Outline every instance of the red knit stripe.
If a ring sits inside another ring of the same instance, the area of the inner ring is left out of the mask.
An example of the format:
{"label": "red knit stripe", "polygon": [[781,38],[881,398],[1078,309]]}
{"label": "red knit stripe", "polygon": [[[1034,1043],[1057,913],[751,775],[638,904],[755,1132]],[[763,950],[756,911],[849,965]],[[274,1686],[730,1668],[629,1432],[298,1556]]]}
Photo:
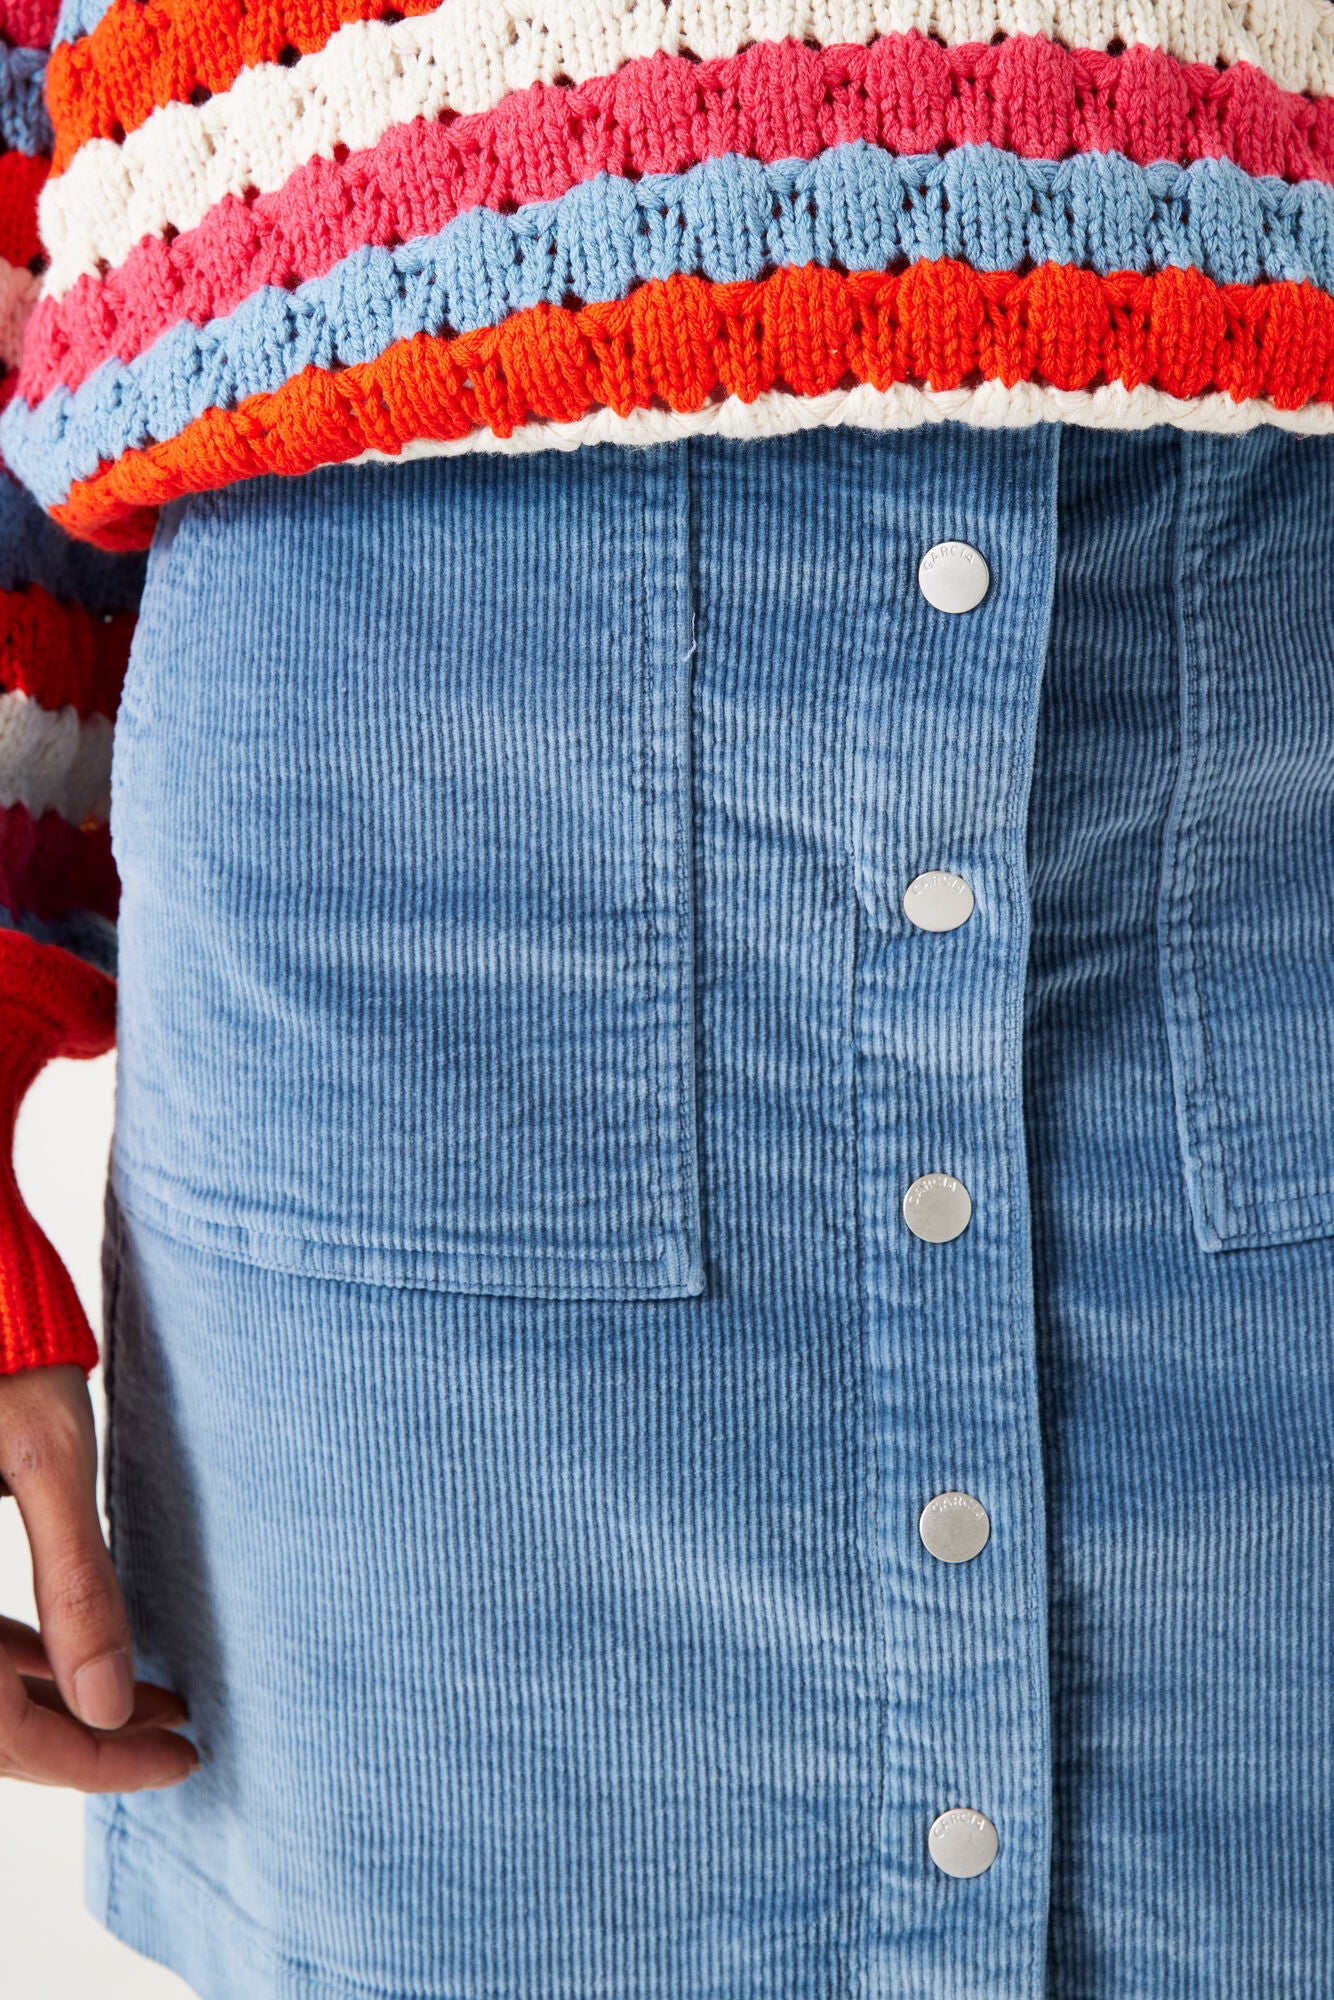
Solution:
{"label": "red knit stripe", "polygon": [[108,824],[95,822],[76,827],[51,808],[34,818],[22,802],[0,808],[0,906],[14,914],[29,914],[47,922],[85,909],[114,921],[119,911],[119,882],[112,854]]}
{"label": "red knit stripe", "polygon": [[0,0],[0,31],[12,45],[33,48],[49,48],[59,12],[60,0]]}
{"label": "red knit stripe", "polygon": [[135,620],[133,612],[120,612],[105,618],[94,616],[80,604],[58,600],[36,584],[21,590],[0,592],[0,690],[24,692],[52,711],[71,704],[83,719],[97,713],[114,720],[121,692]]}
{"label": "red knit stripe", "polygon": [[[11,930],[0,931],[0,1375],[39,1366],[73,1363],[89,1373],[99,1360],[97,1344],[67,1268],[27,1208],[13,1171],[13,1136],[23,1097],[40,1068],[53,1056],[92,1057],[115,1045],[115,980],[67,950]],[[125,650],[131,617],[105,627],[78,606],[62,605],[35,586],[28,592],[0,593],[0,689],[20,688],[52,707],[71,699],[83,715],[101,707],[114,682],[118,699],[117,655]],[[25,807],[0,808],[0,904],[13,914],[26,913],[50,919],[84,907],[114,917],[120,894],[106,826],[81,831],[50,811],[35,823]],[[36,263],[41,256],[36,227],[36,202],[49,162],[12,151],[0,154],[0,259],[18,267]],[[18,46],[44,47],[53,31],[59,0],[0,0],[0,32]],[[13,371],[0,388],[0,406],[13,391]]]}
{"label": "red knit stripe", "polygon": [[68,950],[11,929],[0,929],[0,1006],[12,1017],[25,1014],[36,1037],[51,1050],[71,1059],[86,1059],[105,1052],[114,1042],[115,979]]}
{"label": "red knit stripe", "polygon": [[690,412],[727,393],[747,402],[771,389],[816,396],[846,383],[921,383],[940,391],[980,380],[1031,381],[1075,391],[1107,382],[1153,385],[1183,399],[1219,390],[1240,402],[1263,396],[1282,411],[1334,400],[1334,298],[1306,282],[1219,286],[1192,269],[1104,275],[1050,263],[1026,273],[980,273],[954,260],[926,260],[899,272],[842,273],[812,265],[780,270],[759,281],[718,284],[687,275],[646,283],[621,300],[569,309],[542,305],[512,315],[498,326],[444,339],[423,335],[393,344],[372,362],[330,373],[309,367],[278,390],[202,416],[173,438],[126,454],[74,486],[54,515],[73,531],[108,547],[146,547],[158,507],[171,498],[263,473],[300,473],[374,449],[392,454],[414,439],[462,440],[481,426],[504,438],[529,421],[572,421],[604,406],[622,414],[655,406]]}
{"label": "red knit stripe", "polygon": [[37,226],[37,200],[47,175],[49,163],[44,156],[32,156],[13,150],[0,154],[0,259],[19,267],[34,265],[42,256]]}
{"label": "red knit stripe", "polygon": [[13,1135],[18,1112],[28,1087],[46,1061],[57,1056],[81,1058],[96,1056],[115,1045],[115,980],[59,946],[37,942],[19,931],[0,931],[0,1375],[36,1366],[72,1363],[90,1371],[98,1359],[98,1348],[67,1270],[26,1206],[13,1173]]}

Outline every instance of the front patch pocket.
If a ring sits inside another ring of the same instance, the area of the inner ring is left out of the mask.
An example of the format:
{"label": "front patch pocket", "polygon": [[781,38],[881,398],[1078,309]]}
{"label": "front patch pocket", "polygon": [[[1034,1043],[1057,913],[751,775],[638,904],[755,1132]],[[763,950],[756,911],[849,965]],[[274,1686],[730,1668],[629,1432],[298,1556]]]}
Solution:
{"label": "front patch pocket", "polygon": [[1159,909],[1159,946],[1179,1134],[1196,1238],[1206,1250],[1277,1246],[1334,1234],[1334,438],[1298,440],[1270,431],[1244,438],[1184,439],[1177,575],[1181,681],[1180,771],[1167,832]]}
{"label": "front patch pocket", "polygon": [[112,838],[121,879],[119,1073],[113,1168],[125,1206],[191,1240],[282,1268],[386,1282],[535,1296],[658,1298],[703,1289],[695,1115],[690,747],[690,618],[684,453],[666,448],[447,459],[256,481],[174,506],[158,532],[113,745]]}

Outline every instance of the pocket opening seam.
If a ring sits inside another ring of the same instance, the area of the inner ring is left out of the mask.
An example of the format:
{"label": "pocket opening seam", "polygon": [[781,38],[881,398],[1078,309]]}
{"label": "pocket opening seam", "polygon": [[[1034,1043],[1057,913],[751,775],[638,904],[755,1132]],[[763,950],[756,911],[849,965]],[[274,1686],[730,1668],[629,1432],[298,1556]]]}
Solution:
{"label": "pocket opening seam", "polygon": [[[1202,982],[1208,954],[1198,920],[1204,888],[1201,861],[1209,780],[1228,751],[1221,727],[1217,672],[1201,651],[1200,636],[1211,629],[1204,589],[1204,553],[1187,523],[1194,513],[1207,518],[1194,488],[1209,487],[1208,468],[1186,444],[1177,504],[1176,593],[1177,655],[1180,680],[1178,770],[1165,821],[1160,858],[1158,913],[1159,978],[1183,1171],[1197,1239],[1205,1249],[1269,1248],[1334,1234],[1334,1178],[1327,1172],[1289,1184],[1274,1178],[1284,1163],[1276,1157],[1248,1160],[1238,1137],[1255,1118],[1239,1095],[1243,1075],[1232,1066]],[[1301,1161],[1295,1155],[1286,1162],[1295,1173]]]}

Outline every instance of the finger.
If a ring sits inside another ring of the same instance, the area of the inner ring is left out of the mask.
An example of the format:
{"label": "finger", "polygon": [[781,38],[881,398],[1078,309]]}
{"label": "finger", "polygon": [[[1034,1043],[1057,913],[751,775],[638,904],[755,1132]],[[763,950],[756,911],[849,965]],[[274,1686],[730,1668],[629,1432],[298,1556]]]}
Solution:
{"label": "finger", "polygon": [[[27,1683],[31,1699],[65,1714],[69,1711],[53,1682],[51,1669],[38,1633],[22,1622],[0,1615],[0,1646]],[[187,1705],[177,1692],[154,1682],[136,1680],[134,1684],[134,1706],[129,1719],[122,1727],[129,1730],[148,1723],[175,1728],[189,1719]]]}
{"label": "finger", "polygon": [[10,1451],[8,1474],[24,1522],[32,1557],[34,1590],[42,1641],[56,1683],[67,1707],[87,1725],[115,1730],[130,1716],[133,1703],[132,1643],[128,1619],[96,1507],[96,1437],[85,1387],[78,1399],[47,1398],[33,1411],[21,1449]]}
{"label": "finger", "polygon": [[50,1678],[52,1671],[39,1635],[31,1626],[0,1614],[0,1645],[21,1673],[41,1675]]}
{"label": "finger", "polygon": [[[187,1723],[189,1718],[184,1702],[175,1692],[152,1683],[140,1681],[135,1684],[134,1704],[130,1717],[119,1729],[122,1734],[149,1727],[177,1728]],[[21,1672],[30,1699],[34,1704],[67,1716],[69,1712],[53,1682],[47,1677],[26,1675]]]}
{"label": "finger", "polygon": [[199,1754],[192,1743],[166,1728],[149,1726],[138,1732],[102,1734],[33,1700],[27,1685],[7,1658],[0,1654],[0,1776],[91,1793],[159,1788],[183,1780],[198,1766]]}

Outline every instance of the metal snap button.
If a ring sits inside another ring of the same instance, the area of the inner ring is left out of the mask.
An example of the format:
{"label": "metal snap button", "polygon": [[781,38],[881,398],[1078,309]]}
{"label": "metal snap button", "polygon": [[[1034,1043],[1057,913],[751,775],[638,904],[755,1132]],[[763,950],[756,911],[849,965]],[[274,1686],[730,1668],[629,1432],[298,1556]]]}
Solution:
{"label": "metal snap button", "polygon": [[908,885],[903,894],[903,908],[906,916],[917,928],[936,933],[952,931],[967,922],[975,907],[973,891],[965,879],[949,870],[934,870],[918,874]]}
{"label": "metal snap button", "polygon": [[998,1850],[997,1829],[986,1816],[972,1809],[959,1807],[946,1810],[936,1818],[929,1829],[928,1846],[931,1858],[937,1867],[947,1875],[962,1879],[972,1878],[985,1872],[995,1860]]}
{"label": "metal snap button", "polygon": [[937,1495],[927,1502],[919,1517],[919,1531],[922,1542],[932,1556],[945,1563],[964,1563],[976,1557],[986,1545],[990,1532],[989,1516],[982,1504],[971,1495],[961,1491],[952,1490]]}
{"label": "metal snap button", "polygon": [[906,1224],[913,1234],[925,1241],[936,1243],[948,1241],[958,1236],[967,1228],[972,1212],[971,1196],[965,1186],[953,1176],[941,1173],[928,1173],[913,1181],[903,1196],[902,1210]]}
{"label": "metal snap button", "polygon": [[924,597],[938,611],[953,614],[969,612],[981,603],[989,588],[990,574],[986,560],[977,549],[962,541],[946,541],[935,545],[921,558],[918,569],[918,583]]}

